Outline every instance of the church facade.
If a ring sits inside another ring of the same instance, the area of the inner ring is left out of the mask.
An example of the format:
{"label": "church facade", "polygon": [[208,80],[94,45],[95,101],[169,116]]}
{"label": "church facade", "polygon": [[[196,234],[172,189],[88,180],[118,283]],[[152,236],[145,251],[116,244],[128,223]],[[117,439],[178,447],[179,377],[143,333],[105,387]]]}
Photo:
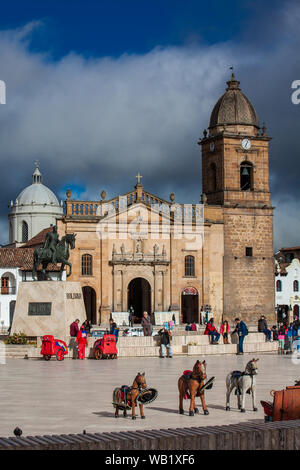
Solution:
{"label": "church facade", "polygon": [[202,148],[202,204],[178,204],[173,193],[167,201],[144,190],[140,175],[134,188],[126,194],[107,200],[103,190],[100,201],[75,201],[68,190],[65,215],[57,221],[60,237],[68,233],[76,233],[76,248],[71,252],[72,274],[67,280],[78,281],[82,284],[88,318],[94,323],[107,323],[112,312],[127,312],[131,306],[137,319],[141,318],[143,311],[147,311],[151,314],[170,311],[175,313],[180,322],[200,322],[201,311],[208,310],[218,323],[223,319],[233,320],[237,315],[249,322],[256,322],[259,315],[264,314],[271,322],[275,318],[274,301],[273,218],[269,187],[269,139],[264,126],[260,128],[254,107],[239,88],[239,83],[232,74],[226,90],[213,109],[208,130],[204,130],[203,136],[198,143]]}

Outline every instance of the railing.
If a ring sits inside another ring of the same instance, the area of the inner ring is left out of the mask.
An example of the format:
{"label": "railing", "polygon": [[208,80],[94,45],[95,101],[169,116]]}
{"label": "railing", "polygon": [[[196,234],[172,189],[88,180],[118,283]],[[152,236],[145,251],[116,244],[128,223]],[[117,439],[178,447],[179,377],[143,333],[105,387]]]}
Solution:
{"label": "railing", "polygon": [[16,293],[16,287],[1,287],[1,295],[15,295]]}
{"label": "railing", "polygon": [[68,199],[66,202],[66,216],[96,216],[101,217],[107,214],[113,214],[126,209],[128,207],[140,201],[143,202],[155,210],[164,214],[174,217],[175,219],[194,220],[200,221],[204,218],[203,207],[201,204],[179,204],[166,201],[155,196],[143,190],[138,191],[134,189],[134,191],[107,201],[75,201]]}

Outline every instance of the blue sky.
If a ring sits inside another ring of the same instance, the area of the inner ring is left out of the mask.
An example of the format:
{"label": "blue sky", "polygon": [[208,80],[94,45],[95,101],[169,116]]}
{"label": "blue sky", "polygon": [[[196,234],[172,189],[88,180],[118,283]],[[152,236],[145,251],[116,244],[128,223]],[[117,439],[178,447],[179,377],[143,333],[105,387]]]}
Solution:
{"label": "blue sky", "polygon": [[300,39],[299,33],[300,5],[296,0],[227,1],[111,0],[99,1],[13,0],[1,3],[0,30],[0,79],[7,83],[7,104],[0,107],[0,162],[11,169],[0,187],[0,243],[6,243],[8,204],[31,182],[34,160],[39,159],[44,181],[61,199],[65,199],[65,189],[71,187],[74,197],[98,200],[104,188],[109,198],[127,192],[135,185],[137,171],[142,172],[145,189],[167,200],[173,191],[178,202],[199,203],[201,192],[201,153],[197,141],[208,124],[213,106],[224,91],[230,74],[229,66],[233,65],[242,90],[255,106],[261,125],[265,120],[269,135],[273,137],[270,149],[270,178],[273,204],[277,207],[274,220],[276,247],[299,244],[300,220],[297,216],[300,196],[299,173],[300,169],[299,124],[300,105],[291,104],[291,82],[300,78],[299,61]]}
{"label": "blue sky", "polygon": [[[245,39],[245,31],[258,15],[260,20],[270,19],[270,0],[257,1],[213,0],[209,2],[197,0],[70,0],[18,0],[12,0],[1,5],[0,29],[14,29],[32,21],[43,21],[43,28],[37,29],[32,36],[30,49],[34,51],[48,51],[53,59],[58,59],[72,51],[82,54],[86,57],[117,56],[127,53],[143,54],[158,46],[178,46],[190,44],[212,44],[230,40],[241,41]],[[271,8],[275,10],[278,2],[274,0]]]}

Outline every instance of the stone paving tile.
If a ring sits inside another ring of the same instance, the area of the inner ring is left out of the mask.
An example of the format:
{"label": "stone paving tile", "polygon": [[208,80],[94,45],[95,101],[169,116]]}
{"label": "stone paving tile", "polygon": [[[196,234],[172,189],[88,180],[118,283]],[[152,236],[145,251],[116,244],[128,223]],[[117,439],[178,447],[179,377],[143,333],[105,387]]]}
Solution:
{"label": "stone paving tile", "polygon": [[[192,368],[198,357],[176,357],[172,359],[142,358],[97,361],[91,360],[79,361],[67,360],[60,363],[55,360],[47,361],[8,359],[5,365],[0,364],[0,437],[12,436],[14,427],[19,426],[23,431],[23,436],[82,433],[85,428],[87,433],[118,432],[158,429],[218,426],[243,422],[256,423],[263,423],[263,411],[259,400],[271,400],[270,389],[283,389],[287,385],[293,385],[295,380],[300,378],[300,366],[293,363],[290,356],[278,356],[274,354],[259,355],[259,373],[257,379],[257,402],[258,412],[252,412],[251,396],[246,396],[246,414],[241,413],[237,408],[236,398],[232,393],[231,400],[231,411],[225,412],[225,379],[228,372],[244,368],[253,355],[247,353],[243,356],[206,356],[208,378],[215,375],[216,379],[212,389],[206,392],[206,401],[210,414],[204,417],[199,398],[196,402],[201,412],[193,417],[188,416],[189,401],[184,402],[185,415],[178,415],[178,398],[177,381],[183,370]],[[131,385],[136,373],[145,371],[148,386],[156,388],[159,393],[157,400],[145,407],[145,420],[140,420],[139,413],[136,421],[132,421],[131,417],[115,419],[112,404],[112,392],[114,387],[126,384]]]}

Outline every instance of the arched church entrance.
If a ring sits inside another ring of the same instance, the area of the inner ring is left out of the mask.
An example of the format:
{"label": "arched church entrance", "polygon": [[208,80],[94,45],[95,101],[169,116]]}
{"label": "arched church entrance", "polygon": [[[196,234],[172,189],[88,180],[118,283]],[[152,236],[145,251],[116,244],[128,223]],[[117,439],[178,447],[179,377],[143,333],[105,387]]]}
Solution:
{"label": "arched church entrance", "polygon": [[194,323],[192,322],[198,323],[199,300],[198,290],[192,287],[186,287],[182,292],[181,299],[182,321],[184,323]]}
{"label": "arched church entrance", "polygon": [[83,293],[83,297],[85,306],[87,320],[89,320],[93,325],[97,324],[96,305],[96,293],[95,291],[92,287],[88,286],[84,286],[82,289]]}
{"label": "arched church entrance", "polygon": [[134,311],[135,322],[140,322],[142,318],[144,310],[150,314],[151,314],[151,287],[148,281],[143,278],[139,277],[134,279],[129,283],[128,288],[128,311],[132,307]]}

